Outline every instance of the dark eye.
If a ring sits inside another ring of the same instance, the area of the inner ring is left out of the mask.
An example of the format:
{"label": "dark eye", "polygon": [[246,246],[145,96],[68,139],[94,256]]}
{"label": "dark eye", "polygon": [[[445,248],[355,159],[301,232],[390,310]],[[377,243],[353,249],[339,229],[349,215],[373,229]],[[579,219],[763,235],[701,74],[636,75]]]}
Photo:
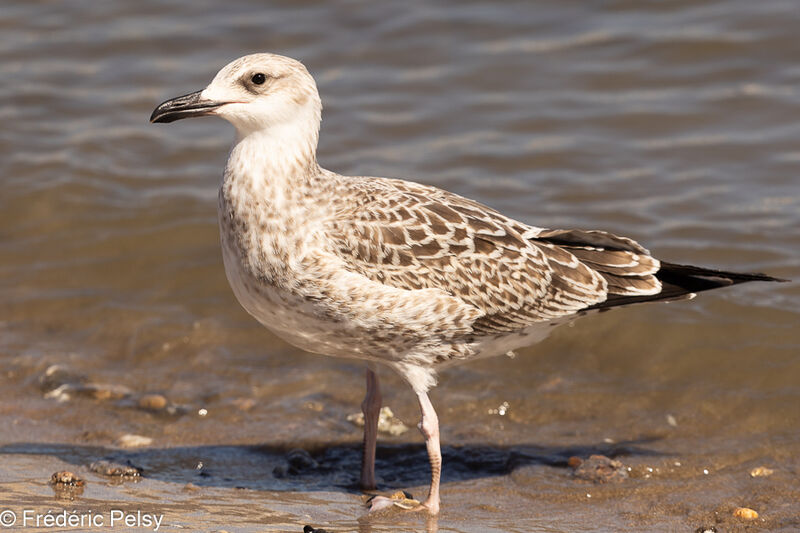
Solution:
{"label": "dark eye", "polygon": [[263,84],[266,80],[266,78],[265,74],[261,73],[255,73],[251,78],[252,83],[259,85]]}

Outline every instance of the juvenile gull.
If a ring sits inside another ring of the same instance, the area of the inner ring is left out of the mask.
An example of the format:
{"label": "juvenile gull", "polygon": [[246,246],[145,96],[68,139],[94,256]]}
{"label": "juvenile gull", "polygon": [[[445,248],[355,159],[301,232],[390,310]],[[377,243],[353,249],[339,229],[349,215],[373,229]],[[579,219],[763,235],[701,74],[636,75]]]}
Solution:
{"label": "juvenile gull", "polygon": [[[421,411],[419,427],[425,439],[432,472],[429,494],[419,508],[438,513],[441,464],[438,418],[426,392],[435,384],[437,370],[459,362],[499,354],[543,340],[554,327],[591,311],[635,303],[691,297],[697,292],[748,281],[779,281],[763,274],[726,272],[659,261],[635,241],[602,231],[543,229],[517,221],[477,202],[433,187],[396,179],[342,176],[318,166],[316,154],[322,106],[314,80],[300,62],[267,53],[244,56],[225,66],[204,90],[169,100],[155,108],[150,122],[169,122],[188,117],[216,115],[234,124],[237,136],[224,172],[217,202],[224,264],[229,283],[242,306],[267,328],[297,347],[320,354],[361,359],[367,362],[366,379],[364,447],[360,483],[366,489],[375,489],[374,459],[381,394],[374,363],[386,364],[405,378],[417,395]],[[373,500],[373,508],[388,505],[386,497]]]}

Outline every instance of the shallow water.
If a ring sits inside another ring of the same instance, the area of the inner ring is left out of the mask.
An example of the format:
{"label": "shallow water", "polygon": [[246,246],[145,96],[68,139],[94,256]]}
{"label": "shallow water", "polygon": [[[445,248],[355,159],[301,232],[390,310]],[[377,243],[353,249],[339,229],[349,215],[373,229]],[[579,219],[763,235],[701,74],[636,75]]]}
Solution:
{"label": "shallow water", "polygon": [[[272,51],[302,59],[317,80],[325,108],[318,159],[340,173],[408,177],[470,196],[537,226],[600,228],[633,237],[666,260],[800,279],[800,78],[797,4],[790,1],[747,2],[453,3],[279,2],[179,2],[4,2],[0,10],[0,184],[0,460],[0,508],[163,509],[166,530],[300,531],[305,523],[340,531],[595,531],[642,528],[689,531],[701,526],[786,530],[800,529],[797,476],[800,469],[800,284],[751,284],[702,295],[693,301],[625,309],[583,319],[515,357],[470,363],[446,372],[431,397],[440,414],[445,460],[442,516],[436,521],[401,515],[364,519],[361,494],[355,490],[360,432],[345,416],[360,409],[364,369],[357,363],[303,354],[257,325],[235,302],[223,273],[216,223],[216,190],[233,132],[227,124],[209,119],[150,126],[149,113],[163,99],[202,88],[225,62],[249,52]],[[378,470],[382,489],[407,488],[422,497],[428,475],[420,435],[412,431],[398,437],[381,436]],[[618,485],[594,485],[574,479],[565,461],[602,452],[631,466],[631,478]],[[86,470],[86,464],[108,455],[146,469],[139,483],[114,484]],[[418,414],[411,391],[396,376],[383,372],[384,399],[411,426]],[[56,501],[47,481],[52,472],[73,469],[88,480],[86,490],[73,502]],[[277,477],[290,448],[307,448],[318,466]],[[152,445],[131,451],[116,445],[125,433],[151,437]],[[753,507],[762,517],[749,527],[729,516],[735,506]],[[170,408],[152,411],[138,407],[142,394],[163,394]],[[761,464],[776,469],[769,478],[750,478],[749,470]],[[53,364],[63,368],[61,381],[42,378]],[[71,394],[46,394],[66,382]]]}

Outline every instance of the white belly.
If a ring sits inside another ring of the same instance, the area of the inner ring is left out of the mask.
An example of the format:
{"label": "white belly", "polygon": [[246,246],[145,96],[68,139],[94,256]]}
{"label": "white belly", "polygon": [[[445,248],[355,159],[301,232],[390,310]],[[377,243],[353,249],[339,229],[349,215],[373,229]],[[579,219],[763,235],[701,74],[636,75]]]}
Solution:
{"label": "white belly", "polygon": [[287,288],[281,283],[269,283],[256,277],[243,265],[234,243],[226,241],[223,231],[222,244],[223,260],[228,281],[238,301],[247,312],[273,333],[287,342],[306,351],[327,355],[356,358],[373,358],[364,352],[359,343],[348,334],[343,324],[334,318],[324,316],[318,305]]}

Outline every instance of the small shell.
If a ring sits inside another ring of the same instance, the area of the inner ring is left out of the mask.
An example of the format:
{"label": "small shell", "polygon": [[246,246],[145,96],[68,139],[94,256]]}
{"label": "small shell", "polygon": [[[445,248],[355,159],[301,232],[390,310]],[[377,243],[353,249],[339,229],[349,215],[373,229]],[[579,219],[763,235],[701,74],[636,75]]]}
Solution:
{"label": "small shell", "polygon": [[[394,436],[400,435],[406,432],[409,428],[401,420],[397,418],[388,406],[381,407],[379,415],[378,428],[379,433],[387,433]],[[347,420],[357,426],[362,427],[365,425],[363,413],[355,413],[347,416]]]}
{"label": "small shell", "polygon": [[750,477],[766,477],[772,475],[774,472],[774,470],[764,466],[760,466],[753,468],[750,472]]}
{"label": "small shell", "polygon": [[395,506],[401,509],[408,510],[416,508],[420,506],[420,502],[412,497],[411,494],[404,491],[396,491],[390,498]]}
{"label": "small shell", "polygon": [[754,520],[758,518],[758,513],[754,510],[749,508],[743,507],[738,507],[734,510],[733,514],[735,517],[744,520]]}
{"label": "small shell", "polygon": [[124,448],[134,448],[148,446],[152,444],[153,440],[152,438],[144,436],[132,434],[125,434],[120,437],[117,441],[117,445]]}

